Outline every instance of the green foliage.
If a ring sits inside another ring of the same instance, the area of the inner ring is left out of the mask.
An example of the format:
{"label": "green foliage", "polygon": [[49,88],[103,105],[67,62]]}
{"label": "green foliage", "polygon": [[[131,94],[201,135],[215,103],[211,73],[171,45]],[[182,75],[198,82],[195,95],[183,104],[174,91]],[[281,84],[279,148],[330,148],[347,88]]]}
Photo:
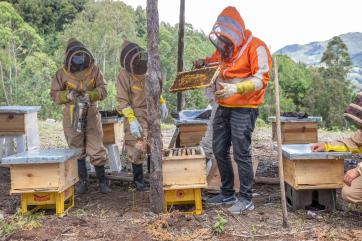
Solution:
{"label": "green foliage", "polygon": [[352,66],[352,62],[348,52],[348,48],[343,41],[339,36],[335,36],[328,44],[327,48],[323,54],[321,62],[326,65],[326,69],[322,69],[322,73],[325,78],[345,79],[348,73]]}
{"label": "green foliage", "polygon": [[227,224],[227,220],[219,214],[218,215],[216,219],[216,221],[212,227],[213,231],[217,234],[223,234],[225,231],[225,224]]}
{"label": "green foliage", "polygon": [[75,17],[77,13],[82,11],[84,7],[88,0],[51,0],[53,1],[45,0],[8,0],[8,2],[12,3],[24,20],[35,28],[36,28],[39,33],[43,35],[50,34],[57,32],[62,31],[65,24],[70,24]]}
{"label": "green foliage", "polygon": [[[32,55],[25,58],[23,65],[19,74],[19,81],[22,85],[17,94],[17,104],[24,105],[41,105],[42,107],[40,114],[40,117],[45,118],[52,118],[59,119],[60,115],[60,107],[55,105],[50,98],[49,93],[50,86],[52,78],[57,69],[56,65],[52,59],[48,55],[44,53],[37,52]],[[34,94],[34,90],[41,90],[38,92]]]}
{"label": "green foliage", "polygon": [[351,104],[353,92],[351,88],[350,83],[346,80],[329,79],[323,78],[322,70],[314,70],[312,77],[312,82],[310,90],[308,95],[305,99],[305,105],[308,110],[310,114],[322,116],[323,118],[323,125],[328,128],[332,128],[336,126],[341,127],[346,127],[346,123],[343,117],[343,113],[350,102]]}
{"label": "green foliage", "polygon": [[30,25],[26,23],[16,11],[11,4],[4,2],[0,2],[0,81],[0,104],[16,104],[20,97],[19,93],[22,83],[18,83],[19,70],[21,67],[23,60],[28,56],[39,50],[43,44],[43,40]]}

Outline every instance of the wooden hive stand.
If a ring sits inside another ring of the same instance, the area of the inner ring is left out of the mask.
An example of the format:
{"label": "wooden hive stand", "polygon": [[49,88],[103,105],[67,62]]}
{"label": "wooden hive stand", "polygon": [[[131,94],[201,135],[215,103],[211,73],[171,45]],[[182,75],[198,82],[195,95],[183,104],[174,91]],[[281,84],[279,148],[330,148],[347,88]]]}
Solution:
{"label": "wooden hive stand", "polygon": [[304,209],[314,204],[320,206],[324,206],[326,210],[335,210],[335,190],[343,187],[344,163],[344,159],[351,158],[351,153],[335,152],[311,152],[311,144],[294,144],[292,145],[283,145],[283,157],[284,179],[286,183],[286,196],[288,204],[293,210],[300,209]]}
{"label": "wooden hive stand", "polygon": [[201,147],[191,147],[187,148],[174,148],[164,151],[163,164],[163,170],[164,202],[165,211],[169,211],[174,207],[180,205],[187,205],[189,204],[194,205],[194,210],[182,213],[199,215],[202,214],[202,204],[201,189],[207,187],[206,172],[206,160],[205,155]]}
{"label": "wooden hive stand", "polygon": [[0,164],[1,162],[1,158],[7,156],[17,153],[23,152],[27,150],[32,150],[40,148],[40,140],[39,136],[38,127],[37,113],[42,108],[39,106],[0,106]]}
{"label": "wooden hive stand", "polygon": [[[79,180],[78,176],[77,159],[81,152],[79,149],[51,149],[49,150],[35,150],[24,152],[3,158],[3,164],[10,165],[11,183],[10,194],[21,194],[21,210],[23,214],[28,214],[40,209],[54,209],[57,216],[64,216],[68,210],[74,206],[74,184]],[[28,209],[32,206],[34,208]]]}

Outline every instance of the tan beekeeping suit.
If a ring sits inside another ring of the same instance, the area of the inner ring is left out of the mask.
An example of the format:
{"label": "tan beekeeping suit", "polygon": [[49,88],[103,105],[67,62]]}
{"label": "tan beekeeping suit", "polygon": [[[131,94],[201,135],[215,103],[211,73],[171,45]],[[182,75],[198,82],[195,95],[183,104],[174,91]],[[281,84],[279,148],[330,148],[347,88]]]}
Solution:
{"label": "tan beekeeping suit", "polygon": [[[94,63],[93,57],[91,59],[87,68],[79,72],[72,73],[70,70],[70,61],[73,54],[80,51],[88,51],[80,41],[73,40],[68,43],[66,55],[66,59],[64,63],[64,67],[58,70],[51,84],[51,97],[56,104],[64,104],[63,115],[63,127],[66,140],[70,148],[79,148],[83,149],[83,152],[79,159],[83,159],[88,155],[92,164],[98,166],[103,166],[107,159],[107,154],[102,142],[103,134],[100,115],[98,111],[97,102],[106,98],[107,94],[106,83],[100,70]],[[67,100],[67,94],[69,90],[74,90],[79,92],[88,93],[91,101],[91,103],[88,111],[86,132],[80,134],[72,129],[72,113],[74,109],[74,103]]]}
{"label": "tan beekeeping suit", "polygon": [[[358,130],[354,135],[349,138],[345,138],[325,143],[325,151],[349,152],[357,153],[362,154],[362,131]],[[361,175],[354,180],[353,180],[350,186],[345,185],[342,190],[342,198],[350,202],[355,203],[362,204],[362,162],[358,164],[356,169]]]}
{"label": "tan beekeeping suit", "polygon": [[124,123],[125,143],[125,147],[129,161],[134,164],[142,164],[146,158],[147,150],[147,135],[148,131],[147,114],[147,108],[145,94],[145,76],[136,75],[132,75],[128,73],[124,68],[120,72],[117,82],[116,81],[117,99],[118,102],[117,111],[122,114],[123,109],[130,107],[133,109],[135,116],[140,124],[142,128],[142,145],[137,148],[136,144],[138,140],[133,136],[131,135],[129,122],[126,117]]}

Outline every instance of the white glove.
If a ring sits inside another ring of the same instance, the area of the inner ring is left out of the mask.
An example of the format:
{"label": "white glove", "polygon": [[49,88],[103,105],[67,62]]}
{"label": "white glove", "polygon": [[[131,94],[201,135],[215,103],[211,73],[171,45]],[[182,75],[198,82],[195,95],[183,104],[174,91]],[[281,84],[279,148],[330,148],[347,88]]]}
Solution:
{"label": "white glove", "polygon": [[130,129],[132,136],[138,139],[142,137],[141,132],[142,134],[142,128],[138,121],[139,120],[135,120],[131,122],[130,123]]}
{"label": "white glove", "polygon": [[162,119],[166,119],[168,116],[168,109],[166,104],[162,104],[160,105],[161,115]]}
{"label": "white glove", "polygon": [[237,89],[236,84],[220,83],[219,84],[221,87],[221,89],[217,90],[215,93],[215,97],[218,99],[223,99],[228,98],[236,94],[237,93]]}
{"label": "white glove", "polygon": [[75,99],[76,95],[76,91],[72,90],[69,90],[66,96],[66,97],[69,102],[73,102]]}

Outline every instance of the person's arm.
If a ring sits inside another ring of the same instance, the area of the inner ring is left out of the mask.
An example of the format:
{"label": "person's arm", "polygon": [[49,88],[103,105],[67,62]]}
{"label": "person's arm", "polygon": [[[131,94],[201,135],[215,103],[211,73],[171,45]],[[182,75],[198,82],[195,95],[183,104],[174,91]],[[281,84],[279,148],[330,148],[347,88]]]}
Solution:
{"label": "person's arm", "polygon": [[95,87],[93,90],[87,91],[87,95],[88,95],[91,102],[100,101],[104,100],[107,96],[108,95],[107,88],[107,83],[98,67],[95,66]]}
{"label": "person's arm", "polygon": [[66,90],[66,86],[65,85],[62,81],[61,74],[61,70],[58,70],[55,75],[51,83],[51,86],[50,95],[53,101],[58,105],[67,103],[68,101],[67,94],[68,96],[68,90]]}
{"label": "person's arm", "polygon": [[236,94],[244,95],[251,92],[258,91],[266,87],[269,80],[269,72],[271,68],[272,64],[270,53],[264,45],[261,45],[255,48],[251,48],[250,53],[250,64],[251,68],[252,76],[246,79],[236,78],[229,80],[230,84],[228,83],[220,83],[222,89],[216,92],[216,98],[227,98]]}
{"label": "person's arm", "polygon": [[[355,153],[362,154],[362,131],[358,130],[354,135],[349,138],[345,138],[328,142],[324,142],[312,144],[311,149],[315,152],[332,152],[330,151],[337,152],[350,152]],[[361,175],[362,175],[362,162],[357,165],[357,167],[346,172],[344,176],[344,182],[349,186],[350,186],[353,180]]]}

